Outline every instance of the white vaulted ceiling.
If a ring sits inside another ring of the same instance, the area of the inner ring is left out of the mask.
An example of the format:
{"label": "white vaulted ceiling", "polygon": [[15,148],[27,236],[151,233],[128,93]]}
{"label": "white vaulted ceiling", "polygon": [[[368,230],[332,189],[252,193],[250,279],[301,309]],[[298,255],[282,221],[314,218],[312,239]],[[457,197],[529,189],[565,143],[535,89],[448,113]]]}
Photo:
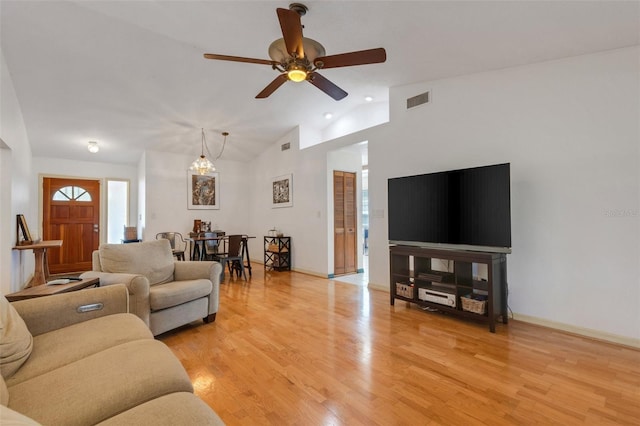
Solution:
{"label": "white vaulted ceiling", "polygon": [[[149,149],[197,155],[200,149],[200,128],[204,126],[212,152],[220,146],[222,130],[231,132],[225,152],[225,159],[249,160],[298,125],[321,131],[329,123],[322,115],[330,110],[336,118],[362,107],[366,95],[374,96],[374,102],[387,102],[390,87],[636,45],[639,41],[639,3],[634,1],[468,1],[308,1],[309,12],[303,17],[304,35],[323,43],[328,55],[384,46],[387,52],[387,63],[321,71],[322,75],[350,93],[348,97],[338,103],[308,83],[287,83],[266,99],[258,100],[253,97],[278,75],[268,66],[203,59],[204,52],[267,59],[268,44],[281,36],[275,9],[288,6],[288,2],[254,1],[0,1],[1,48],[15,88],[34,155],[52,157],[136,164],[143,150]],[[88,140],[100,141],[100,158],[91,157],[85,147]]]}

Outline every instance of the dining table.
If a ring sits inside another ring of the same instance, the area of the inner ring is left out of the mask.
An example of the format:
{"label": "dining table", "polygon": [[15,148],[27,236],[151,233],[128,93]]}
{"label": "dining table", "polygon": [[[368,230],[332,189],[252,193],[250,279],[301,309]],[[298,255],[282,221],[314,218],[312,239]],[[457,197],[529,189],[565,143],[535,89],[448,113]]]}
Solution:
{"label": "dining table", "polygon": [[[190,260],[200,261],[205,260],[205,241],[218,241],[218,244],[222,243],[226,246],[226,240],[228,239],[228,235],[212,236],[207,236],[203,235],[193,235],[185,239],[190,242]],[[257,237],[242,234],[241,254],[245,268],[248,269],[250,278],[252,276],[248,245],[248,239],[256,238]],[[227,250],[224,248],[223,252]]]}

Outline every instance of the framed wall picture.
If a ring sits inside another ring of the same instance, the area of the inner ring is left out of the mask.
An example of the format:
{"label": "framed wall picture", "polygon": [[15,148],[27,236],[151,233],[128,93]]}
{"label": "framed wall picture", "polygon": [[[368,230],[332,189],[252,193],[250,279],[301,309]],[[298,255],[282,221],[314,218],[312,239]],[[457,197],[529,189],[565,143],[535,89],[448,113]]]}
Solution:
{"label": "framed wall picture", "polygon": [[272,208],[288,207],[292,207],[293,203],[292,194],[292,174],[284,175],[272,178]]}
{"label": "framed wall picture", "polygon": [[189,171],[187,172],[188,178],[188,209],[194,210],[211,209],[220,209],[220,204],[219,175],[217,172],[201,175],[196,172]]}
{"label": "framed wall picture", "polygon": [[33,242],[30,232],[28,228],[27,223],[25,217],[21,214],[17,214],[17,226],[16,230],[17,236],[17,245],[25,244],[29,244]]}

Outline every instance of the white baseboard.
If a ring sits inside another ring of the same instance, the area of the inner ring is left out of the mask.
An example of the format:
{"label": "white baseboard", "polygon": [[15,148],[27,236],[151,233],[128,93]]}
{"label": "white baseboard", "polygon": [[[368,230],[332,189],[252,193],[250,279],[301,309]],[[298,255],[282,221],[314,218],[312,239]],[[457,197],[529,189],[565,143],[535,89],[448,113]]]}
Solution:
{"label": "white baseboard", "polygon": [[385,285],[369,282],[367,286],[367,288],[371,290],[382,291],[389,293],[390,293],[390,289],[388,284],[383,284]]}
{"label": "white baseboard", "polygon": [[563,331],[570,333],[595,339],[640,349],[640,339],[623,336],[592,329],[570,325],[523,314],[513,313],[513,319],[515,320],[525,322]]}

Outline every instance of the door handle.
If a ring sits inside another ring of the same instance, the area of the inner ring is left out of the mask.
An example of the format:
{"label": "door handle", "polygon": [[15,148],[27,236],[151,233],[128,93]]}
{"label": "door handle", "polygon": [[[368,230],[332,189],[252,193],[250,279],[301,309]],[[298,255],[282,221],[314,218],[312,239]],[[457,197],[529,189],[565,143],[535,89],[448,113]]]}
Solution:
{"label": "door handle", "polygon": [[99,231],[99,227],[98,224],[94,224],[93,226],[95,234],[96,233],[100,232]]}

